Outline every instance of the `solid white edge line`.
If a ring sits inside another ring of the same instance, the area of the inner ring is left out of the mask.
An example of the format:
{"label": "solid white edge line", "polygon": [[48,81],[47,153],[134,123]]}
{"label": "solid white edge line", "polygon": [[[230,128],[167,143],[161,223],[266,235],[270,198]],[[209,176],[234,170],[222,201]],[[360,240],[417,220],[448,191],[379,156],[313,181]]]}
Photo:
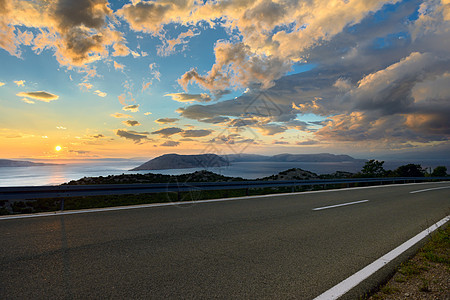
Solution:
{"label": "solid white edge line", "polygon": [[[290,196],[297,195],[308,194],[349,191],[354,190],[380,188],[394,187],[399,186],[419,185],[430,184],[427,182],[422,183],[415,183],[397,184],[373,186],[359,187],[336,189],[303,192],[285,193],[262,195],[227,198],[212,199],[208,200],[190,201],[163,203],[144,204],[140,205],[122,206],[104,208],[86,209],[80,210],[60,211],[28,214],[24,214],[9,216],[0,216],[0,221],[4,220],[28,218],[41,217],[76,214],[87,213],[122,210],[157,207],[168,206],[174,206],[192,204],[198,203],[219,202],[238,200],[254,199],[270,197]],[[449,183],[444,181],[442,182],[435,182],[434,184]]]}
{"label": "solid white edge line", "polygon": [[316,300],[328,300],[337,299],[349,291],[363,281],[401,254],[410,248],[450,220],[450,215],[449,215],[407,241],[375,261],[330,289],[313,299]]}
{"label": "solid white edge line", "polygon": [[444,189],[450,188],[450,186],[445,186],[447,187],[439,187],[426,189],[413,191],[410,192],[411,194],[423,192],[435,190]]}
{"label": "solid white edge line", "polygon": [[314,211],[322,210],[331,208],[335,208],[338,207],[351,205],[356,204],[368,202],[370,200],[362,200],[358,201],[345,203],[334,205],[322,207],[311,209]]}

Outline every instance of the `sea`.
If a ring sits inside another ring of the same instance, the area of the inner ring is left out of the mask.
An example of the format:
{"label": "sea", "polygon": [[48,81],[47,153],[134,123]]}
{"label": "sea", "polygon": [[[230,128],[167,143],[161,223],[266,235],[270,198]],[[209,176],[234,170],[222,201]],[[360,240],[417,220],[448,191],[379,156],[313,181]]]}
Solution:
{"label": "sea", "polygon": [[[149,173],[175,175],[190,173],[201,170],[200,168],[163,170],[139,171],[128,171],[131,169],[140,165],[146,161],[130,160],[104,159],[102,160],[89,160],[78,162],[68,162],[63,164],[42,166],[22,167],[0,167],[0,187],[27,186],[35,186],[58,185],[85,177],[92,177],[124,174]],[[207,170],[224,176],[241,177],[245,179],[256,179],[272,175],[291,168],[299,168],[319,174],[329,174],[338,171],[343,171],[355,173],[361,170],[364,164],[364,161],[352,161],[350,162],[234,162],[229,166],[223,167],[207,168]],[[422,164],[422,167],[433,168],[439,165],[445,165],[450,171],[450,161],[430,161]],[[385,169],[394,169],[398,166],[412,162],[393,161],[384,163]]]}

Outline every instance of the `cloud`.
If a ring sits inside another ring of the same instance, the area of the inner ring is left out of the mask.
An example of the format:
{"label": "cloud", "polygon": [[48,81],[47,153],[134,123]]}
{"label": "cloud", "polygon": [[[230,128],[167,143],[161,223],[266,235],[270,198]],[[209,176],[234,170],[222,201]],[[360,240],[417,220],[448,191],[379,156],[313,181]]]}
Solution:
{"label": "cloud", "polygon": [[201,122],[215,124],[225,123],[226,122],[230,121],[230,118],[221,116],[214,116],[216,117],[200,119],[198,120]]}
{"label": "cloud", "polygon": [[96,90],[95,92],[94,90],[94,94],[98,95],[100,97],[106,97],[107,95],[107,93],[103,92],[99,91],[101,90]]}
{"label": "cloud", "polygon": [[144,115],[151,115],[153,113],[149,112],[145,112]]}
{"label": "cloud", "polygon": [[272,144],[279,145],[286,145],[290,144],[289,142],[285,141],[274,140],[273,142],[272,140]]}
{"label": "cloud", "polygon": [[121,122],[127,126],[133,127],[135,126],[139,126],[142,124],[137,121],[133,120],[125,120],[127,121],[123,121]]}
{"label": "cloud", "polygon": [[102,134],[99,134],[91,136],[96,139],[104,138],[105,136]]}
{"label": "cloud", "polygon": [[0,82],[0,87],[5,85],[5,83],[4,82]]}
{"label": "cloud", "polygon": [[66,130],[67,128],[63,126],[57,126],[56,128],[59,130]]}
{"label": "cloud", "polygon": [[252,51],[250,47],[242,43],[233,44],[225,41],[220,41],[216,43],[215,50],[216,61],[211,70],[205,75],[200,75],[195,68],[182,75],[178,80],[179,84],[186,90],[189,83],[195,82],[200,86],[211,91],[221,90],[225,90],[230,87],[234,88],[245,87],[255,84],[260,84],[262,88],[266,89],[273,86],[273,81],[279,78],[285,73],[291,69],[291,63],[280,59],[271,55],[260,55]]}
{"label": "cloud", "polygon": [[125,65],[118,63],[115,61],[114,62],[114,68],[117,70],[123,70],[125,66]]}
{"label": "cloud", "polygon": [[287,129],[287,127],[282,125],[272,124],[267,124],[263,125],[258,126],[259,132],[260,130],[263,135],[274,135],[276,134],[285,132]]}
{"label": "cloud", "polygon": [[319,144],[319,142],[314,140],[306,140],[304,141],[300,141],[296,142],[296,145],[303,145],[305,146],[310,145],[314,145]]}
{"label": "cloud", "polygon": [[137,2],[124,5],[121,9],[117,11],[117,15],[125,19],[129,23],[131,30],[155,34],[162,30],[164,24],[177,23],[182,15],[187,15],[192,7],[193,5],[193,1],[174,1],[170,0],[162,3],[154,2]]}
{"label": "cloud", "polygon": [[115,118],[132,118],[132,116],[126,114],[120,113],[116,113],[109,115]]}
{"label": "cloud", "polygon": [[21,92],[17,94],[16,95],[20,97],[30,98],[36,100],[44,102],[48,102],[47,103],[58,99],[60,97],[59,96],[43,91],[38,91],[34,92]]}
{"label": "cloud", "polygon": [[159,46],[157,46],[157,54],[160,56],[168,56],[176,52],[175,47],[180,44],[183,45],[181,51],[185,50],[187,45],[186,45],[192,37],[200,34],[200,32],[195,32],[191,29],[188,30],[188,31],[180,33],[177,38],[173,39],[163,39],[163,44]]}
{"label": "cloud", "polygon": [[160,146],[171,147],[175,147],[179,145],[181,143],[177,141],[165,141],[165,142],[160,145]]}
{"label": "cloud", "polygon": [[86,90],[90,90],[93,86],[92,84],[85,82],[81,83],[78,84],[82,90],[84,88]]}
{"label": "cloud", "polygon": [[75,153],[79,155],[87,154],[91,152],[92,151],[78,150],[68,150],[68,152],[73,153]]}
{"label": "cloud", "polygon": [[207,130],[202,129],[198,130],[186,130],[180,133],[181,135],[181,136],[189,138],[190,137],[202,137],[210,135],[212,132],[211,130]]}
{"label": "cloud", "polygon": [[139,105],[129,105],[124,107],[123,106],[122,110],[127,111],[135,112],[139,111]]}
{"label": "cloud", "polygon": [[[129,50],[121,33],[115,30],[113,23],[114,17],[107,0],[84,0],[78,1],[60,0],[50,5],[44,1],[17,1],[13,2],[7,1],[2,10],[2,19],[0,26],[2,34],[0,46],[13,55],[20,57],[22,53],[18,47],[31,45],[33,50],[39,54],[46,49],[54,51],[56,58],[61,65],[79,67],[109,56],[123,56],[129,54]],[[35,34],[28,31],[23,32],[18,29],[23,27],[34,29]]]}
{"label": "cloud", "polygon": [[143,92],[151,86],[149,85],[153,85],[152,84],[151,80],[150,82],[144,83],[142,85],[142,89],[141,91]]}
{"label": "cloud", "polygon": [[175,127],[168,127],[161,129],[150,133],[153,134],[158,134],[164,137],[168,137],[175,134],[182,132],[183,132],[183,129]]}
{"label": "cloud", "polygon": [[209,95],[205,93],[199,94],[176,93],[171,93],[169,94],[164,95],[166,96],[170,96],[174,101],[183,102],[208,102],[212,100],[210,96]]}
{"label": "cloud", "polygon": [[136,143],[141,143],[143,139],[144,140],[148,140],[148,139],[147,135],[150,133],[146,132],[142,132],[130,131],[118,129],[116,132],[116,135],[120,137],[134,141]]}
{"label": "cloud", "polygon": [[156,123],[163,124],[173,123],[179,121],[179,119],[177,118],[162,118],[155,120]]}
{"label": "cloud", "polygon": [[35,102],[27,98],[22,98],[21,100],[26,103],[31,104],[35,104]]}
{"label": "cloud", "polygon": [[20,80],[18,81],[14,81],[14,82],[18,87],[22,87],[21,86],[23,87],[25,85],[25,81],[24,80]]}

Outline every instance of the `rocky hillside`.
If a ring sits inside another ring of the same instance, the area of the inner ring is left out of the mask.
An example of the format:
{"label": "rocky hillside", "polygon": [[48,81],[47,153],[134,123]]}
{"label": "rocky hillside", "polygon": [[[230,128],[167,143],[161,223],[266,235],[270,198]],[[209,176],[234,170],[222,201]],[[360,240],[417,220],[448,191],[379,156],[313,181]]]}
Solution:
{"label": "rocky hillside", "polygon": [[244,179],[237,177],[229,177],[204,170],[187,174],[177,175],[168,175],[148,173],[146,174],[130,174],[114,175],[95,177],[85,177],[78,180],[74,180],[65,184],[72,185],[80,185],[103,184],[132,184],[161,183],[194,182],[215,182],[238,181],[244,181]]}
{"label": "rocky hillside", "polygon": [[318,175],[312,172],[303,170],[299,168],[293,168],[281,172],[275,175],[268,176],[261,179],[259,180],[304,180],[319,179]]}

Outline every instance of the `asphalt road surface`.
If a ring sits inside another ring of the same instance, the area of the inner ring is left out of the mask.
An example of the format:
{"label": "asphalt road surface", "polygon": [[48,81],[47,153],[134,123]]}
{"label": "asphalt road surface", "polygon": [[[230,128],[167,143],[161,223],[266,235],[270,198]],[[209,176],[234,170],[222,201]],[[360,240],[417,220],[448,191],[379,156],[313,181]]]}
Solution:
{"label": "asphalt road surface", "polygon": [[[0,299],[71,299],[126,298],[130,299],[193,298],[312,299],[364,267],[439,220],[450,214],[450,182],[375,187],[266,197],[181,205],[15,219],[0,218]],[[336,206],[350,202],[358,202],[350,205]],[[430,189],[416,194],[409,192]]]}

